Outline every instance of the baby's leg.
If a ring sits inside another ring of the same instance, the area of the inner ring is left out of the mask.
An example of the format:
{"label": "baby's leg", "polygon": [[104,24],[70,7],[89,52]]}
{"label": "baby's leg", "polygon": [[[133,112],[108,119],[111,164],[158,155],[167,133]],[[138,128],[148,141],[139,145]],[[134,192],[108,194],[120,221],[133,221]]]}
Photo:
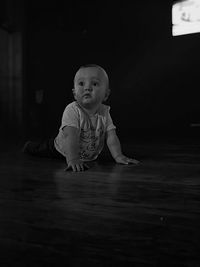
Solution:
{"label": "baby's leg", "polygon": [[56,158],[64,159],[64,157],[55,149],[54,144],[54,138],[51,138],[46,140],[40,141],[27,141],[24,146],[23,148],[23,152],[30,155],[39,157]]}

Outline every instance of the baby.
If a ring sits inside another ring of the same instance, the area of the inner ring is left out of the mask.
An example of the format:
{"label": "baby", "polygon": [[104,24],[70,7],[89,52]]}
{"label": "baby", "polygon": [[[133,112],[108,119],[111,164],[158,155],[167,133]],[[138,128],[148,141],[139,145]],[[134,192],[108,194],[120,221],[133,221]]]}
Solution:
{"label": "baby", "polygon": [[73,93],[75,101],[66,106],[62,118],[61,126],[57,135],[53,143],[54,149],[66,158],[67,165],[67,169],[71,169],[75,172],[83,171],[88,168],[87,162],[95,160],[101,152],[103,148],[105,140],[113,158],[117,163],[126,164],[138,164],[138,161],[125,156],[122,152],[120,142],[116,133],[116,129],[109,112],[110,108],[109,106],[102,104],[108,97],[110,93],[108,76],[103,68],[97,65],[87,65],[80,67],[75,76]]}
{"label": "baby", "polygon": [[112,156],[117,163],[127,164],[131,163],[138,164],[137,160],[129,158],[122,154],[120,142],[116,134],[116,128],[113,123],[109,111],[110,107],[106,105],[102,104],[102,102],[106,101],[110,93],[108,76],[103,68],[97,65],[87,65],[81,67],[77,72],[74,79],[74,86],[73,93],[76,101],[73,102],[66,107],[62,119],[62,123],[58,135],[55,139],[55,147],[62,155],[66,157],[68,168],[72,168],[73,171],[82,171],[88,165],[84,162],[95,160],[103,149],[105,139]]}

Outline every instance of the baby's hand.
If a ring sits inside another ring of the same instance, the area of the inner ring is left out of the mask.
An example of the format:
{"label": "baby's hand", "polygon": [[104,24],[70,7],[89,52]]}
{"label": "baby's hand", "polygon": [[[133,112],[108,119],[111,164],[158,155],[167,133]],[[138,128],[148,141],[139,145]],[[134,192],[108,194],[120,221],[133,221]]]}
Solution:
{"label": "baby's hand", "polygon": [[66,171],[70,170],[70,169],[75,172],[78,172],[83,171],[90,168],[89,167],[89,166],[83,162],[79,159],[74,159],[68,162],[68,167],[64,170]]}
{"label": "baby's hand", "polygon": [[126,157],[125,155],[121,154],[122,155],[118,155],[115,159],[116,162],[122,164],[127,164],[125,165],[132,164],[136,164],[136,165],[140,163],[139,161],[131,158]]}

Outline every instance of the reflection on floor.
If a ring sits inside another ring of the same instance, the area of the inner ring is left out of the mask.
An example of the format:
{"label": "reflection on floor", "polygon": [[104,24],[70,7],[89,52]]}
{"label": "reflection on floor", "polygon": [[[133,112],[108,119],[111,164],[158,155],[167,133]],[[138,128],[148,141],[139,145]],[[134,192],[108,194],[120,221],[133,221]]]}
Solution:
{"label": "reflection on floor", "polygon": [[127,165],[129,166],[116,165],[106,154],[98,161],[92,164],[88,171],[80,173],[64,172],[65,162],[48,159],[33,158],[22,154],[18,146],[2,147],[0,157],[0,266],[83,266],[141,266],[200,266],[200,226],[200,141],[188,140],[173,140],[153,142],[143,141],[136,143],[127,142],[124,146],[124,150],[128,156],[134,156],[142,162],[139,166]]}

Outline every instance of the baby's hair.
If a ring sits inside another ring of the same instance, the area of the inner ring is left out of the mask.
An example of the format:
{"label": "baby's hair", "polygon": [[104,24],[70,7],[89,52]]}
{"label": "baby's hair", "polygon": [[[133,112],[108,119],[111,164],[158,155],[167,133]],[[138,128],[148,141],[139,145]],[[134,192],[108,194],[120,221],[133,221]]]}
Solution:
{"label": "baby's hair", "polygon": [[[103,72],[106,78],[107,82],[107,88],[109,88],[109,79],[107,74],[105,70],[105,69],[100,66],[96,64],[85,64],[87,65],[83,65],[80,67],[79,68],[76,73],[81,69],[85,68],[89,68],[92,67],[97,68]],[[74,80],[75,82],[75,77]],[[76,75],[75,76],[76,78]]]}

